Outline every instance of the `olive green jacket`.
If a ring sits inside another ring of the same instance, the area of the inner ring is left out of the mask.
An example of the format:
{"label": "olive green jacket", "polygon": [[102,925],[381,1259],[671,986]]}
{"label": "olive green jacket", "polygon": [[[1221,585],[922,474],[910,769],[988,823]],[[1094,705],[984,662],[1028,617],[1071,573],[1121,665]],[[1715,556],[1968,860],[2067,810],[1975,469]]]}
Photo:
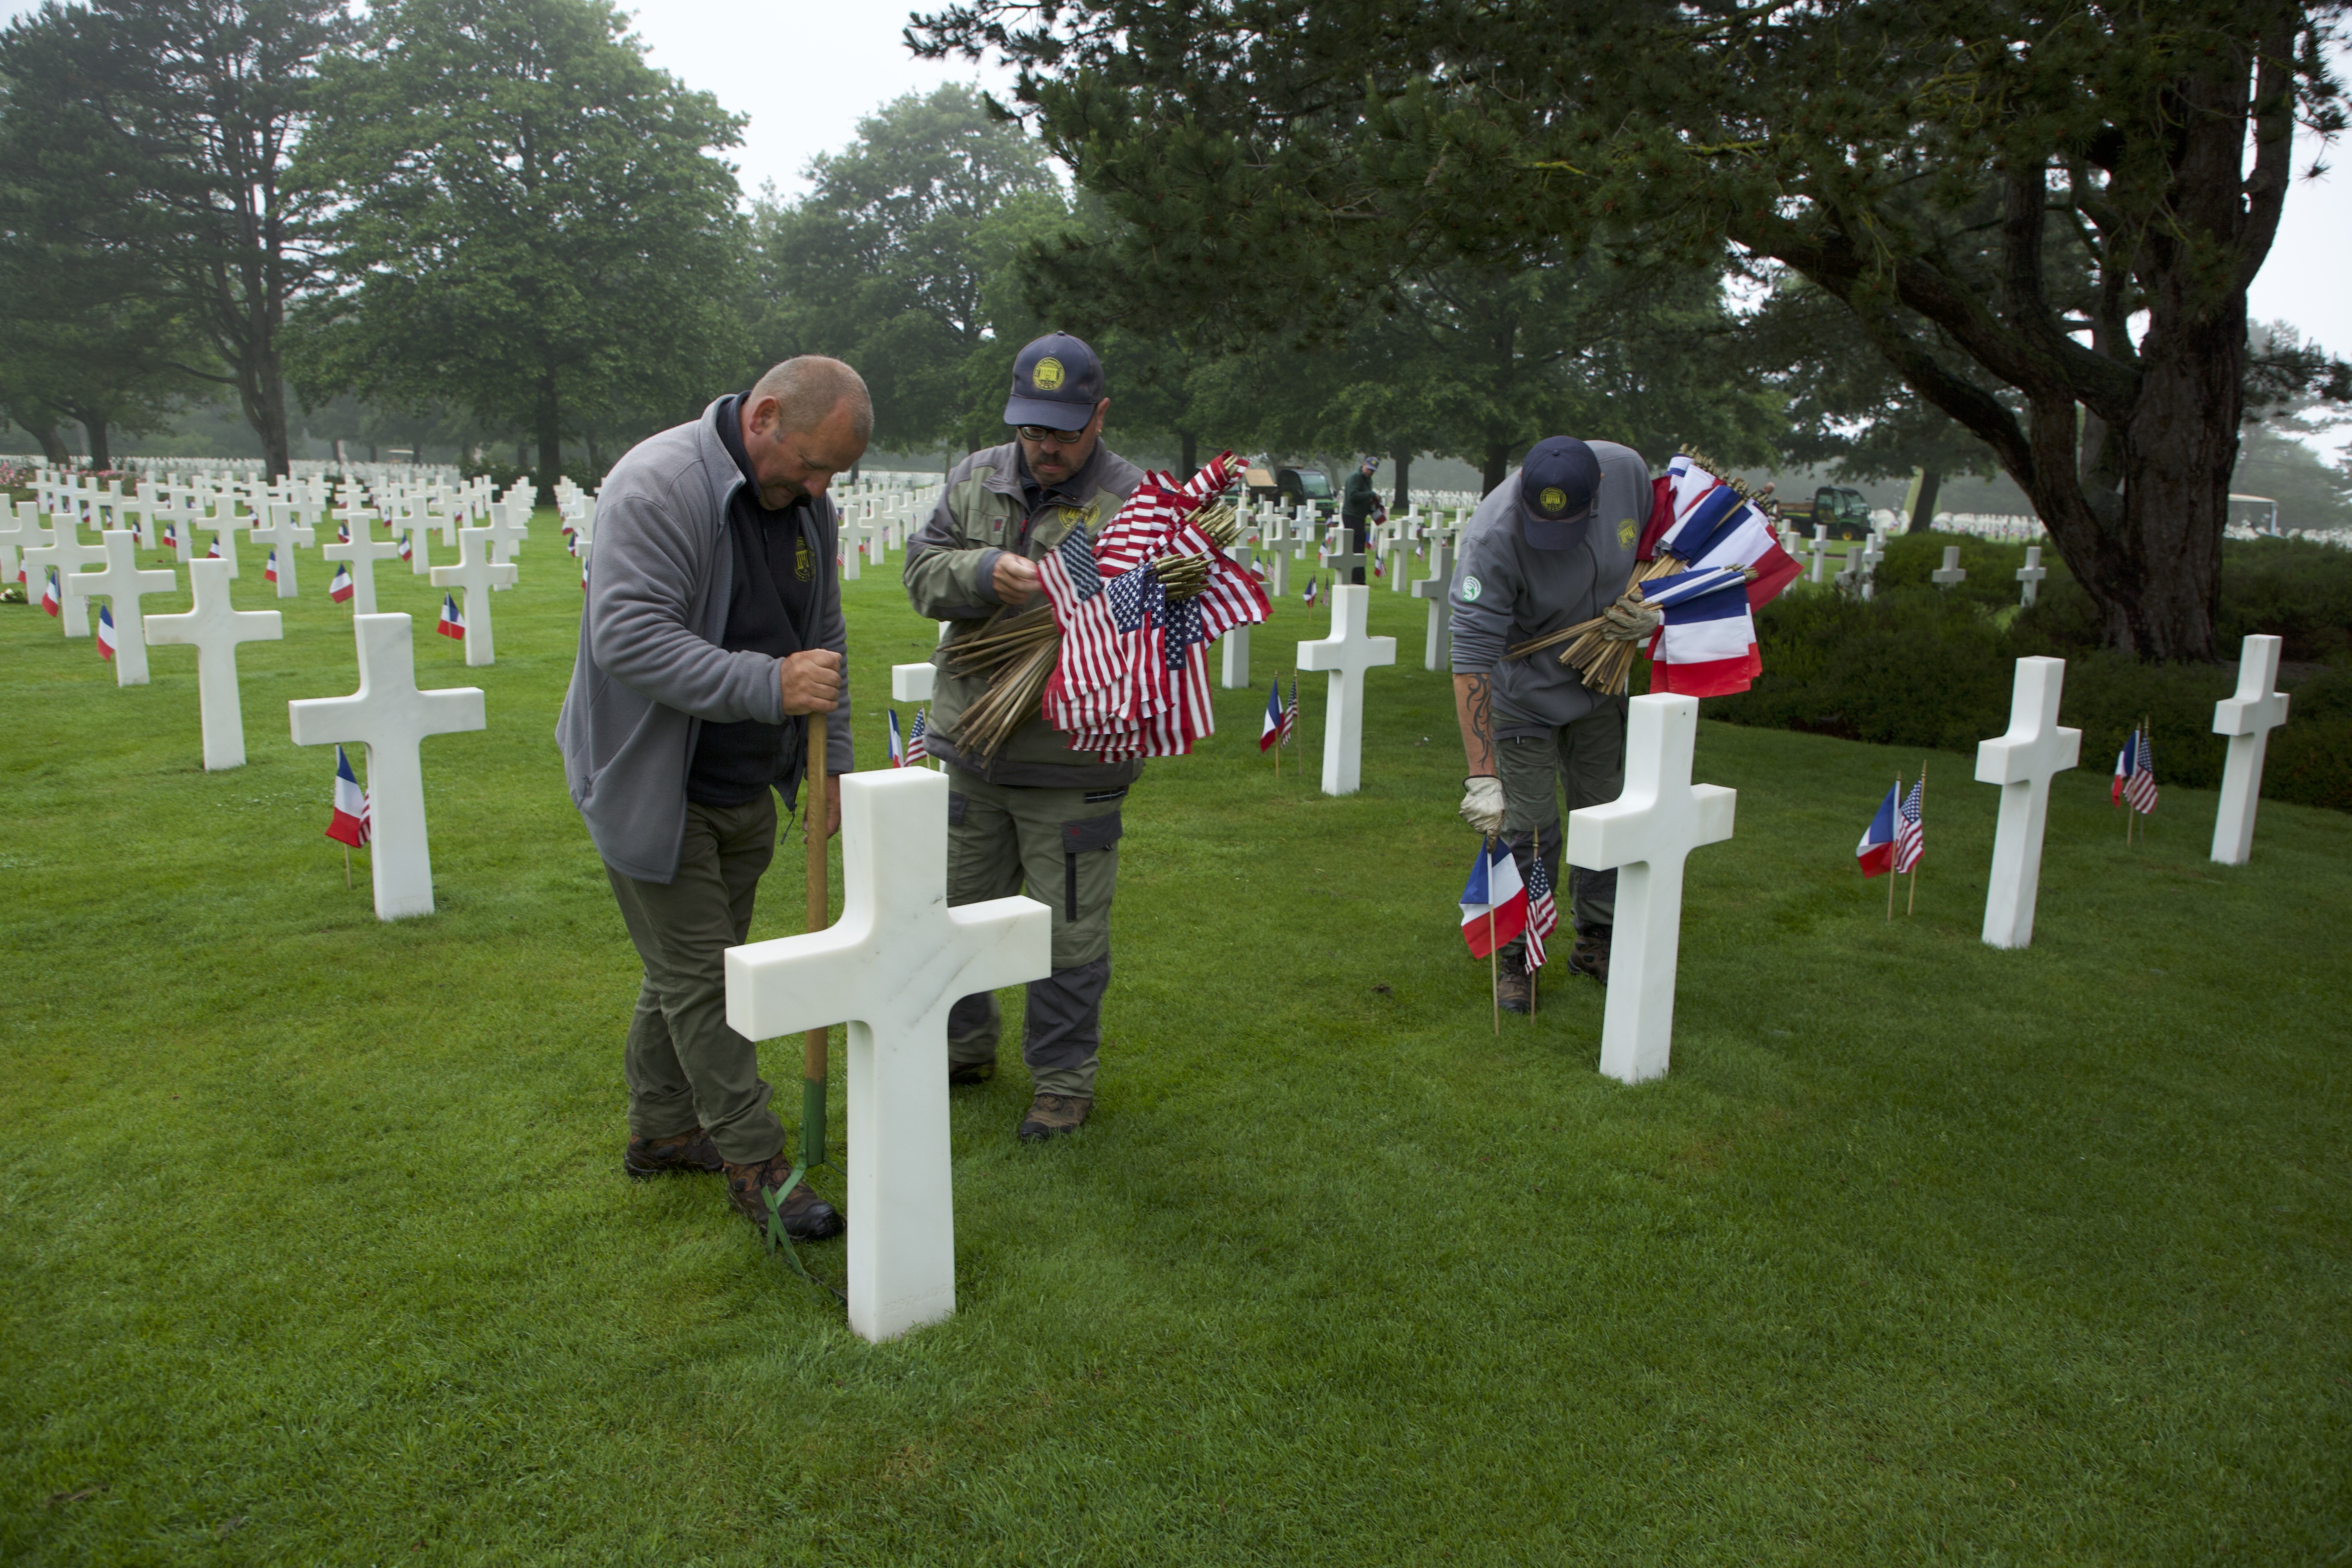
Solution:
{"label": "olive green jacket", "polygon": [[1024,500],[1017,441],[971,454],[950,472],[934,513],[908,543],[902,578],[917,614],[950,624],[932,659],[939,670],[926,744],[928,754],[999,784],[1065,788],[1114,788],[1133,782],[1142,769],[1139,760],[1103,763],[1096,754],[1071,752],[1068,736],[1033,715],[984,765],[956,744],[957,726],[962,710],[987,688],[982,677],[950,675],[944,661],[949,650],[981,629],[1003,608],[992,587],[995,561],[1008,550],[1034,561],[1062,542],[1074,524],[1083,523],[1097,540],[1142,479],[1142,471],[1099,443],[1087,464],[1066,483],[1045,489],[1034,515]]}

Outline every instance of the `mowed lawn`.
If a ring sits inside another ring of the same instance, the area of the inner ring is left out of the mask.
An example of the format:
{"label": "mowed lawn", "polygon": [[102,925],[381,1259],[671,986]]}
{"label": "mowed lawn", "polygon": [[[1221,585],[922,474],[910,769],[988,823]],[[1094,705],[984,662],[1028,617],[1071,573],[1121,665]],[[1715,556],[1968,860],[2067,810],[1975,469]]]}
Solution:
{"label": "mowed lawn", "polygon": [[[430,627],[440,593],[380,569],[384,607],[415,615],[421,680],[486,689],[489,729],[425,745],[438,914],[384,926],[325,838],[333,752],[290,745],[284,702],[354,689],[350,619],[306,551],[301,600],[271,600],[248,550],[238,605],[286,609],[287,640],[242,650],[248,766],[201,771],[192,650],[154,649],[155,683],[130,690],[37,608],[0,608],[0,1089],[10,1114],[0,1152],[0,1559],[14,1563],[2333,1563],[2352,1555],[2351,817],[2266,805],[2250,868],[2210,865],[2211,795],[2168,788],[2147,841],[2126,849],[2099,756],[2055,787],[2034,946],[2001,953],[1978,941],[1996,795],[1961,754],[1931,756],[1917,915],[1891,922],[1852,845],[1908,752],[1706,723],[1697,776],[1738,788],[1737,837],[1691,858],[1672,1075],[1634,1090],[1596,1076],[1601,991],[1556,977],[1536,1018],[1489,1023],[1486,966],[1464,953],[1454,904],[1470,858],[1447,683],[1420,668],[1423,605],[1376,584],[1373,618],[1403,657],[1371,678],[1362,795],[1317,796],[1322,678],[1304,680],[1302,739],[1277,784],[1255,743],[1265,681],[1328,617],[1290,599],[1256,636],[1257,689],[1221,693],[1221,732],[1193,758],[1157,762],[1129,801],[1099,1102],[1077,1139],[1031,1150],[1011,1136],[1030,1090],[1011,1045],[996,1082],[955,1094],[959,1314],[880,1347],[762,1251],[711,1180],[625,1181],[620,1048],[638,970],[562,779],[551,732],[577,640],[578,574],[542,512],[518,590],[496,596],[499,665],[475,672]],[[879,762],[887,665],[925,657],[935,630],[906,610],[895,560],[848,586],[860,761]],[[768,884],[756,936],[799,929],[797,845]],[[767,1048],[772,1079],[796,1077],[797,1040]]]}

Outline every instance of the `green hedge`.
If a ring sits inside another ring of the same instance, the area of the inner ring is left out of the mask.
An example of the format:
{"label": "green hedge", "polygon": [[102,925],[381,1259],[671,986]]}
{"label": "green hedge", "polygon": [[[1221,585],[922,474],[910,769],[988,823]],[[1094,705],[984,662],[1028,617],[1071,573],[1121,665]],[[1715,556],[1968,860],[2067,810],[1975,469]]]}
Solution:
{"label": "green hedge", "polygon": [[[2148,665],[2100,648],[2100,626],[2087,597],[2048,549],[2042,563],[2051,572],[2035,607],[2020,611],[2016,578],[2025,546],[1928,533],[1891,540],[1872,603],[1800,583],[1758,617],[1765,673],[1748,694],[1708,700],[1708,716],[1733,722],[1825,733],[1886,744],[1964,752],[2006,728],[2016,658],[2044,653],[2069,660],[2062,720],[2084,731],[2084,766],[2105,768],[2143,714],[2149,721],[2160,781],[2201,788],[2219,785],[2226,742],[2210,731],[2213,705],[2234,689],[2234,665]],[[2219,622],[2225,658],[2234,661],[2242,637],[2252,631],[2282,636],[2287,660],[2325,668],[2291,671],[2292,722],[2272,735],[2264,780],[2264,798],[2352,810],[2352,552],[2300,542],[2260,541],[2225,543]],[[1958,544],[1969,580],[1947,591],[1928,584],[1949,544]]]}

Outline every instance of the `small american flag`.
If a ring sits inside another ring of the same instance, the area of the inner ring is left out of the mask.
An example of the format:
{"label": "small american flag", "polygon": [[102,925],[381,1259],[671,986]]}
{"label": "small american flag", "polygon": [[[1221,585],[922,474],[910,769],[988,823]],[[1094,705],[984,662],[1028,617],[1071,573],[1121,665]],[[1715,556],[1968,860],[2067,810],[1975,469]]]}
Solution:
{"label": "small american flag", "polygon": [[1924,856],[1923,799],[1924,781],[1923,777],[1916,784],[1899,806],[1893,872],[1898,875],[1911,871]]}
{"label": "small american flag", "polygon": [[927,731],[926,710],[919,706],[911,725],[907,743],[905,762],[910,767],[923,762],[927,759],[926,735]]}
{"label": "small american flag", "polygon": [[1288,702],[1281,716],[1279,744],[1287,744],[1295,728],[1298,713],[1297,679],[1294,671]]}
{"label": "small american flag", "polygon": [[2110,797],[2128,803],[2132,809],[2143,816],[2151,814],[2157,805],[2159,793],[2153,774],[2151,745],[2144,730],[2135,729],[2117,760],[2116,780]]}
{"label": "small american flag", "polygon": [[1538,970],[1548,963],[1544,940],[1558,925],[1558,910],[1551,881],[1541,855],[1538,854],[1532,859],[1526,880],[1528,903],[1527,935],[1527,968]]}

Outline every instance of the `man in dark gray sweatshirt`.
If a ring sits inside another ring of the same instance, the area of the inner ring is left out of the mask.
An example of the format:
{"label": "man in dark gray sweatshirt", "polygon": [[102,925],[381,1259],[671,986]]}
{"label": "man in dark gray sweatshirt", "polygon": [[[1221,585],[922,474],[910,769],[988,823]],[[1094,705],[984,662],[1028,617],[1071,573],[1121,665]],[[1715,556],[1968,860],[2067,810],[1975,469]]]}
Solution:
{"label": "man in dark gray sweatshirt", "polygon": [[[1623,446],[1557,436],[1535,444],[1520,470],[1486,496],[1467,524],[1448,595],[1454,606],[1451,665],[1468,771],[1461,816],[1482,833],[1504,835],[1524,875],[1538,851],[1556,886],[1561,845],[1560,794],[1570,810],[1614,800],[1622,793],[1627,698],[1593,691],[1549,649],[1518,660],[1506,657],[1510,646],[1600,616],[1624,595],[1652,502],[1651,479],[1643,458]],[[1617,873],[1577,869],[1572,901],[1577,933],[1569,965],[1606,983]],[[1529,1012],[1535,985],[1520,939],[1502,950],[1496,984],[1501,1006]],[[1635,606],[1615,636],[1646,636],[1642,612]]]}
{"label": "man in dark gray sweatshirt", "polygon": [[[767,1222],[765,1194],[788,1179],[783,1128],[758,1070],[755,1046],[726,1024],[723,952],[747,940],[758,882],[775,853],[778,792],[794,802],[806,772],[806,715],[829,714],[824,813],[830,834],[840,826],[838,775],[853,768],[837,562],[838,516],[824,492],[833,476],[860,459],[871,433],[871,402],[857,373],[839,362],[808,355],[775,366],[748,393],[719,399],[698,420],[649,437],[616,462],[601,490],[578,656],[557,729],[570,789],[604,866],[645,973],[624,1053],[630,1134],[623,1168],[639,1180],[671,1172],[725,1173],[732,1203],[758,1228]],[[785,1226],[795,1238],[821,1239],[842,1232],[843,1217],[802,1183],[782,1202]]]}

